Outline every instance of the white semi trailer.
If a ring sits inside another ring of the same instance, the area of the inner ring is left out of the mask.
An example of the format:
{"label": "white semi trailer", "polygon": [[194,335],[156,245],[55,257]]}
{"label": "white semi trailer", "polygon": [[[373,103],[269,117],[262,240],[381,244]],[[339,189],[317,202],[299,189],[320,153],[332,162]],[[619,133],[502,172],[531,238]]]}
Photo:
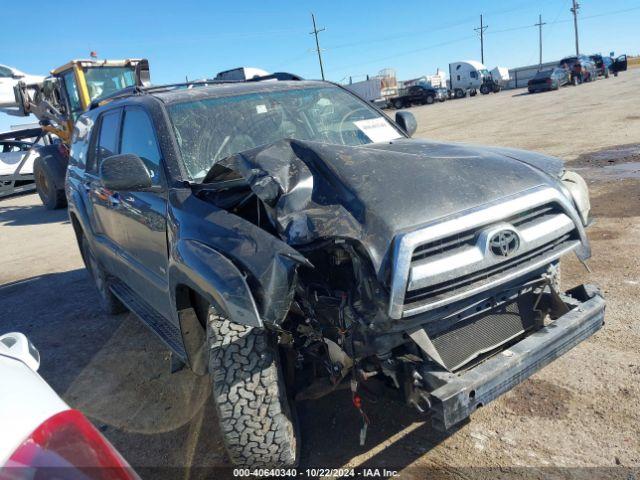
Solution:
{"label": "white semi trailer", "polygon": [[378,75],[365,80],[344,85],[345,88],[353,92],[362,98],[382,108],[386,107],[388,103],[388,99],[397,96],[399,91],[395,75]]}

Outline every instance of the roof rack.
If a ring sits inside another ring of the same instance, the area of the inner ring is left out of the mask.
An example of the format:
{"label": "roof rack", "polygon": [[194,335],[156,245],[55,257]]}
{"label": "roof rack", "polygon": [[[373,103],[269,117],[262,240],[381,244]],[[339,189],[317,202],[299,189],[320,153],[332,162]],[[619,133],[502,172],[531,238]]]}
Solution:
{"label": "roof rack", "polygon": [[111,94],[97,99],[92,102],[89,109],[92,110],[98,107],[115,100],[135,95],[141,95],[151,93],[155,93],[184,88],[190,88],[213,85],[230,84],[239,84],[272,80],[283,81],[300,81],[304,78],[288,72],[277,72],[272,74],[260,77],[254,77],[250,79],[242,80],[225,80],[207,79],[153,86],[131,86],[117,91]]}

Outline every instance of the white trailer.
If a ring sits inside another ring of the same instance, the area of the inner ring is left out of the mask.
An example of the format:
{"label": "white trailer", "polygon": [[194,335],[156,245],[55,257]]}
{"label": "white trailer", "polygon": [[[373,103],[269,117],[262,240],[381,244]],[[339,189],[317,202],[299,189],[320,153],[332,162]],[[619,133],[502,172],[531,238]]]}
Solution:
{"label": "white trailer", "polygon": [[240,67],[220,72],[219,72],[215,78],[216,80],[239,81],[249,80],[254,78],[266,76],[270,75],[269,72],[259,68],[251,67]]}
{"label": "white trailer", "polygon": [[398,95],[398,88],[395,77],[383,76],[375,76],[362,81],[344,85],[345,88],[351,91],[367,101],[373,103],[378,106],[383,107],[387,106],[387,99]]}
{"label": "white trailer", "polygon": [[468,92],[471,96],[475,95],[485,81],[485,79],[490,79],[491,76],[487,68],[482,63],[472,60],[449,63],[450,88],[456,98],[461,98],[467,95]]}

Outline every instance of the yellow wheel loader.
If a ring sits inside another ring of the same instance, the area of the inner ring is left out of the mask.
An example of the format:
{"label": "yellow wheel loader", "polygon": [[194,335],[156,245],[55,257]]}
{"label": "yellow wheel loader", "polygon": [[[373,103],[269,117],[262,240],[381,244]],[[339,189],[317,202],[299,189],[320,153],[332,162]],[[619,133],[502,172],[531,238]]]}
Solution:
{"label": "yellow wheel loader", "polygon": [[126,60],[74,60],[52,71],[50,75],[41,82],[33,84],[19,83],[14,88],[17,108],[10,114],[26,116],[32,114],[38,119],[43,132],[55,135],[59,140],[53,144],[40,149],[39,156],[34,163],[34,175],[37,191],[46,209],[55,209],[65,207],[64,183],[74,124],[80,114],[89,109],[92,104],[101,104],[116,92],[126,88],[149,85],[150,81],[148,60],[144,59],[128,59]]}

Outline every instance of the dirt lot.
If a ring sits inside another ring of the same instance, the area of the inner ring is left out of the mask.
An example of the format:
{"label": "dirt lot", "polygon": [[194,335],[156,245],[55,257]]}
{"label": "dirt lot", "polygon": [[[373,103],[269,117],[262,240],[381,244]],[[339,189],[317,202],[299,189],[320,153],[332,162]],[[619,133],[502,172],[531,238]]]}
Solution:
{"label": "dirt lot", "polygon": [[[638,112],[640,68],[618,77],[544,94],[526,95],[521,90],[415,108],[419,137],[520,147],[560,156],[589,180],[596,223],[590,230],[593,250],[589,274],[572,258],[565,262],[563,282],[566,287],[586,281],[601,285],[609,305],[604,329],[506,395],[472,415],[472,420],[446,435],[434,433],[427,422],[402,407],[382,401],[371,408],[372,423],[365,448],[358,445],[359,421],[347,395],[339,393],[314,404],[301,404],[300,415],[304,439],[303,466],[361,466],[400,469],[404,477],[425,478],[423,467],[441,468],[450,478],[492,477],[494,473],[467,469],[473,466],[496,467],[536,467],[521,471],[534,476],[545,475],[544,467],[640,467],[640,161],[640,116]],[[169,375],[168,351],[132,315],[106,316],[97,308],[97,295],[87,279],[65,211],[45,212],[33,194],[0,201],[0,332],[22,330],[31,338],[42,354],[41,373],[69,404],[85,412],[135,467],[171,466],[176,469],[150,473],[185,478],[208,475],[198,467],[227,465],[213,411],[207,401],[209,389],[206,377],[198,378],[185,371]],[[562,470],[568,476],[591,475],[592,470]]]}

